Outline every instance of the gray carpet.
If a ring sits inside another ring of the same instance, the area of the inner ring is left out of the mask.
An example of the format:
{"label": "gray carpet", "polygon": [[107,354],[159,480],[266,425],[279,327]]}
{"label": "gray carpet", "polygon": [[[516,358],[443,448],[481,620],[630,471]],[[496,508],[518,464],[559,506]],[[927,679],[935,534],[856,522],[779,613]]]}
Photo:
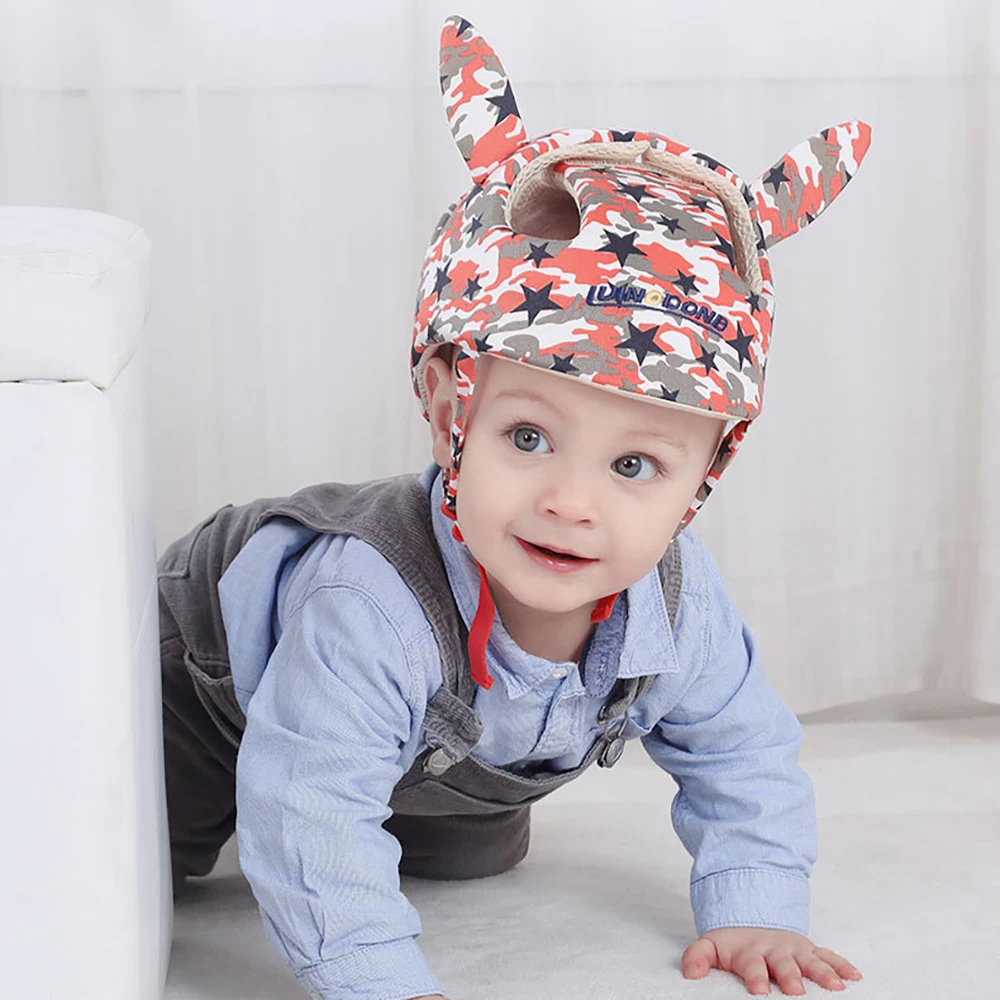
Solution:
{"label": "gray carpet", "polygon": [[[820,855],[812,879],[812,940],[849,958],[865,976],[840,993],[862,1000],[1000,998],[1000,709],[933,691],[802,715],[805,734],[801,762],[813,779],[818,803]],[[634,742],[614,770],[593,769],[534,808],[530,855],[513,871],[488,880],[444,884],[404,878],[402,887],[421,914],[424,930],[419,942],[451,1000],[661,1000],[674,997],[733,998],[749,995],[741,981],[719,969],[694,982],[682,978],[679,957],[694,937],[687,887],[690,861],[670,827],[669,809],[675,785]],[[229,842],[213,875],[190,883],[176,905],[174,939],[166,1000],[301,1000],[305,995],[264,937],[255,901],[238,867],[235,841]],[[830,993],[807,979],[806,996]]]}

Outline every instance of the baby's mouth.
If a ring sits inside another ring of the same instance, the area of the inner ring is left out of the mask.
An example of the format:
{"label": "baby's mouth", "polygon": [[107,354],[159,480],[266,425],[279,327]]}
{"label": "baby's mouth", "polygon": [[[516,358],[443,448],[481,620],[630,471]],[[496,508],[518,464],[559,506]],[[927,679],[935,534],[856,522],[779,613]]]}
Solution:
{"label": "baby's mouth", "polygon": [[596,560],[552,549],[518,538],[520,543],[530,549],[556,560],[568,562],[578,562],[583,563],[596,561]]}

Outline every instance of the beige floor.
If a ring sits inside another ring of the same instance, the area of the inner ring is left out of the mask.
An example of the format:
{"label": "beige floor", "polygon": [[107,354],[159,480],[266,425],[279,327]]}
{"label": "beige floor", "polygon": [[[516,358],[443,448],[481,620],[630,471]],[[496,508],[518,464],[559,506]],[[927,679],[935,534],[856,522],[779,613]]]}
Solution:
{"label": "beige floor", "polygon": [[[930,692],[805,715],[801,762],[813,778],[818,803],[820,855],[812,879],[812,941],[847,956],[866,976],[842,992],[858,1000],[994,1000],[1000,991],[1000,708]],[[632,744],[618,766],[608,772],[595,768],[534,808],[531,852],[518,869],[493,879],[449,884],[404,880],[404,889],[423,917],[422,948],[452,1000],[660,1000],[677,997],[708,999],[748,996],[745,987],[730,974],[714,970],[702,981],[687,981],[680,975],[680,955],[694,937],[687,892],[689,860],[671,828],[668,814],[675,784],[649,761],[638,744]],[[178,903],[166,1000],[302,1000],[304,993],[267,944],[252,894],[238,869],[235,842],[229,843],[214,875],[191,885]],[[806,996],[831,995],[813,982],[806,982]]]}

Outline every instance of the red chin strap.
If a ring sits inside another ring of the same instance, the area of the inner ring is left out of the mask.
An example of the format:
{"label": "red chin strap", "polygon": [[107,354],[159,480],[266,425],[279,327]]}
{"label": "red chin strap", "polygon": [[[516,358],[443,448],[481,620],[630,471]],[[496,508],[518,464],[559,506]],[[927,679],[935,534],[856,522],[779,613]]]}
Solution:
{"label": "red chin strap", "polygon": [[[495,607],[484,568],[476,560],[476,564],[480,578],[480,588],[477,610],[471,627],[469,631],[468,646],[472,676],[475,683],[487,690],[492,687],[494,680],[487,670],[485,652],[495,616]],[[605,620],[611,615],[616,599],[620,594],[616,593],[599,598],[590,615],[590,622],[595,623]],[[459,526],[455,524],[452,529],[453,537],[460,542],[464,542]]]}

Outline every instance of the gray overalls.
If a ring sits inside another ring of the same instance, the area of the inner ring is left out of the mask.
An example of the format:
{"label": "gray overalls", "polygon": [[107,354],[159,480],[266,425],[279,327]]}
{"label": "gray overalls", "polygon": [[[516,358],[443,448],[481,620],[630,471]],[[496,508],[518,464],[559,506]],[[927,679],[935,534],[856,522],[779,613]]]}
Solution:
{"label": "gray overalls", "polygon": [[[241,506],[226,505],[168,547],[158,561],[161,666],[167,804],[175,890],[186,875],[208,875],[235,827],[235,769],[245,718],[235,696],[217,584],[248,539],[271,518],[288,517],[317,531],[353,535],[374,547],[391,563],[421,603],[439,646],[443,681],[427,705],[424,728],[428,745],[395,787],[389,803],[394,814],[383,824],[401,843],[400,873],[435,879],[466,879],[496,874],[515,866],[528,852],[530,805],[577,776],[595,761],[608,768],[621,756],[627,709],[651,686],[654,676],[618,679],[598,717],[605,729],[578,767],[556,773],[535,767],[525,775],[481,762],[471,754],[482,735],[482,718],[471,708],[476,690],[468,664],[466,627],[456,606],[433,530],[428,494],[413,474],[359,484],[324,483],[306,488],[287,498],[259,499]],[[676,616],[681,584],[680,549],[672,543],[658,565],[672,627]]]}

